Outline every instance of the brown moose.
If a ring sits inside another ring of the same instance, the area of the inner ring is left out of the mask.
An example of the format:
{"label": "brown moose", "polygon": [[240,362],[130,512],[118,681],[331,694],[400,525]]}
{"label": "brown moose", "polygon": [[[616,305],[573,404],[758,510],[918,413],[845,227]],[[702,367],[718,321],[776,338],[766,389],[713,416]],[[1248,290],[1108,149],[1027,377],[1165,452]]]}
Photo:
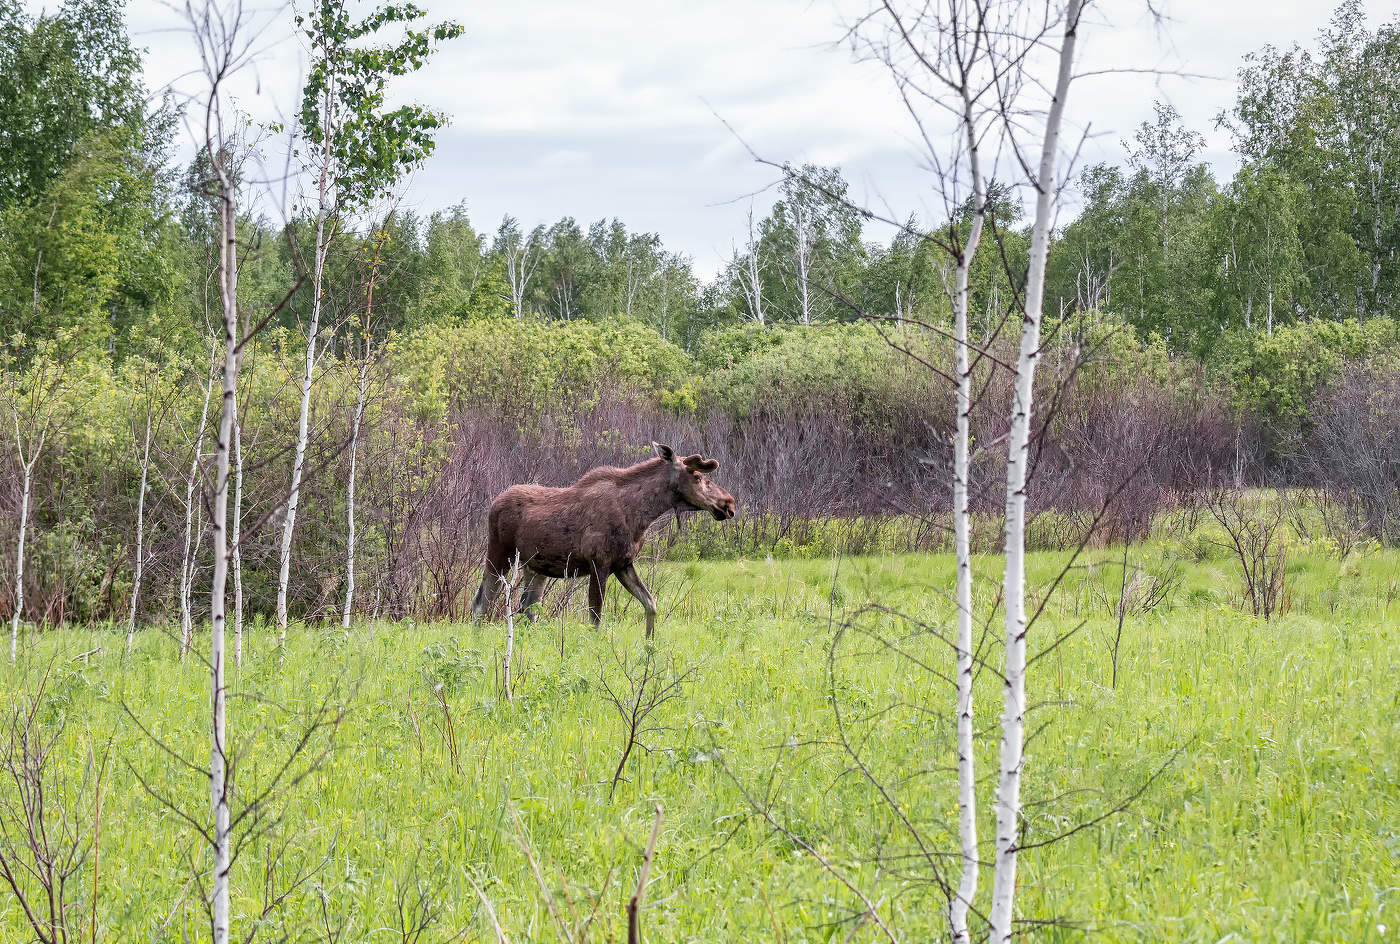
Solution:
{"label": "brown moose", "polygon": [[473,601],[473,615],[481,618],[489,609],[517,558],[528,575],[517,611],[525,613],[539,601],[548,579],[589,576],[589,616],[596,627],[599,622],[608,576],[615,576],[645,609],[647,638],[653,634],[656,611],[655,601],[633,567],[649,525],[668,512],[688,510],[708,511],[719,521],[735,516],[735,498],[708,478],[720,463],[697,454],[680,458],[669,446],[653,443],[657,457],[626,468],[602,467],[589,471],[573,485],[562,489],[533,484],[513,485],[494,500],[488,516],[488,551],[482,581]]}

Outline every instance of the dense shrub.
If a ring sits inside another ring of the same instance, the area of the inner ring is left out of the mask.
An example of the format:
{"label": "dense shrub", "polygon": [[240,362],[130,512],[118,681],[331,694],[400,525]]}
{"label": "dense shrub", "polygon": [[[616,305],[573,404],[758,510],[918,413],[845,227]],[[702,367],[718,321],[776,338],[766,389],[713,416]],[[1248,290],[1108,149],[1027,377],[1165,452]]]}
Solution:
{"label": "dense shrub", "polygon": [[1374,318],[1365,322],[1317,320],[1279,327],[1270,334],[1238,333],[1224,337],[1212,361],[1240,410],[1258,423],[1269,448],[1279,448],[1298,435],[1306,435],[1312,426],[1312,410],[1321,391],[1348,363],[1367,360],[1386,354],[1393,356],[1400,343],[1400,322],[1393,318]]}
{"label": "dense shrub", "polygon": [[[859,553],[946,548],[953,399],[948,384],[870,325],[723,330],[706,337],[693,358],[648,328],[625,322],[562,324],[485,317],[453,324],[431,324],[392,338],[373,370],[358,457],[359,602],[368,614],[457,618],[464,613],[476,580],[487,508],[496,494],[515,481],[567,485],[591,467],[645,459],[653,439],[712,455],[724,464],[718,479],[740,499],[740,517],[722,525],[696,519],[658,522],[656,549],[680,556]],[[174,614],[184,544],[186,487],[191,467],[198,469],[196,496],[207,486],[210,436],[196,453],[208,361],[129,359],[116,368],[101,355],[67,361],[55,394],[60,420],[36,470],[25,617],[46,622],[121,620],[129,603],[142,438],[148,412],[154,427],[145,525],[149,558],[138,613],[148,622]],[[1255,460],[1241,445],[1248,421],[1197,364],[1108,324],[1060,325],[1042,352],[1031,498],[1037,547],[1139,536],[1162,510],[1190,505],[1202,485]],[[271,611],[304,348],[297,333],[274,330],[247,349],[242,380],[243,584],[252,613]],[[357,366],[333,346],[319,364],[294,560],[291,611],[311,619],[334,612],[343,588],[348,453]],[[1366,490],[1342,471],[1393,483],[1395,372],[1347,373],[1314,404],[1312,452],[1372,449],[1363,459],[1310,470],[1381,534],[1394,535],[1393,493]],[[978,549],[994,551],[999,538],[1011,350],[1005,341],[979,360],[974,371],[972,491]],[[9,436],[0,455],[0,614],[10,606],[20,480]],[[892,339],[932,365],[952,360],[947,338],[901,327]],[[11,401],[33,385],[43,357],[23,369],[11,365],[1,392]],[[196,584],[204,582],[209,565],[207,540],[197,556]],[[197,499],[192,511],[198,541],[205,511]],[[1259,350],[1295,350],[1282,341],[1260,342]]]}
{"label": "dense shrub", "polygon": [[1312,409],[1311,433],[1300,444],[1294,456],[1306,480],[1322,489],[1329,527],[1349,529],[1386,544],[1400,544],[1400,364],[1389,360],[1348,366],[1324,390]]}

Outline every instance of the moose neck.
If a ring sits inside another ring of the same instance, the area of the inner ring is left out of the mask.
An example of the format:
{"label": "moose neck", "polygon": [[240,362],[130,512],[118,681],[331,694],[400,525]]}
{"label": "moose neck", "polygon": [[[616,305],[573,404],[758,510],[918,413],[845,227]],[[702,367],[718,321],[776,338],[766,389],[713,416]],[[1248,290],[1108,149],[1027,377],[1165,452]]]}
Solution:
{"label": "moose neck", "polygon": [[635,540],[639,540],[650,525],[675,507],[675,492],[670,479],[669,464],[658,459],[649,461],[655,464],[654,468],[638,480],[635,500],[629,504]]}

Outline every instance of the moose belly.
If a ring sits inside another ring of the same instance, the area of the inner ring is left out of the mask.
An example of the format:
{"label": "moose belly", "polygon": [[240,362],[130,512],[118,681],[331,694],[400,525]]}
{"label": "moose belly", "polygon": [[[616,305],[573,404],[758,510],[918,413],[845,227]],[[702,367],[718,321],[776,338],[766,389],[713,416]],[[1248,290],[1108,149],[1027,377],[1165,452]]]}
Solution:
{"label": "moose belly", "polygon": [[517,546],[523,564],[536,573],[552,578],[571,577],[590,574],[595,570],[604,573],[610,572],[618,561],[631,558],[634,553],[633,542],[621,527],[578,522],[572,515],[539,517],[526,523],[517,534]]}
{"label": "moose belly", "polygon": [[567,555],[562,557],[551,554],[537,554],[529,558],[527,569],[545,577],[556,578],[576,577],[590,572],[592,563],[575,556]]}

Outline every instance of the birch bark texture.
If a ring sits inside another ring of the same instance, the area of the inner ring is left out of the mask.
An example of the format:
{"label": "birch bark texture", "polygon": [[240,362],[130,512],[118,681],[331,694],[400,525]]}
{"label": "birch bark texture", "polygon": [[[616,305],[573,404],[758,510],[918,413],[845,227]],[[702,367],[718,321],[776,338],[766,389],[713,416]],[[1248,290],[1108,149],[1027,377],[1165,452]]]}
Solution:
{"label": "birch bark texture", "polygon": [[[210,735],[209,790],[212,823],[205,835],[212,859],[207,903],[212,944],[229,944],[231,928],[230,875],[232,856],[225,658],[226,595],[229,559],[227,530],[231,448],[236,419],[239,360],[237,294],[237,182],[232,166],[234,156],[225,117],[224,81],[248,62],[245,11],[238,1],[226,6],[207,0],[201,5],[187,3],[185,13],[199,49],[208,91],[203,103],[203,140],[213,176],[211,184],[218,217],[219,336],[211,344],[211,374],[219,364],[220,407],[216,438],[212,491],[208,494],[213,548],[213,565],[210,586]],[[199,438],[202,448],[203,426],[209,409],[208,383]],[[192,569],[186,583],[192,582]]]}
{"label": "birch bark texture", "polygon": [[[322,143],[319,154],[318,188],[312,280],[313,291],[311,317],[308,327],[294,457],[282,528],[277,602],[278,646],[284,645],[288,623],[288,596],[292,547],[295,528],[308,439],[311,395],[316,363],[316,347],[319,334],[324,284],[324,270],[330,242],[334,235],[334,222],[330,219],[332,208],[329,203],[330,146],[332,141],[331,111],[327,108]],[[327,94],[334,95],[334,84],[330,83]]]}
{"label": "birch bark texture", "polygon": [[971,265],[979,247],[987,213],[986,195],[980,161],[979,129],[974,111],[974,97],[966,72],[958,90],[963,104],[962,129],[966,137],[974,207],[971,229],[958,254],[953,297],[956,392],[957,412],[952,473],[954,542],[956,562],[957,755],[959,791],[960,880],[949,906],[950,928],[955,944],[970,944],[968,914],[978,889],[979,871],[975,761],[973,613],[970,532],[970,426],[972,407],[972,372],[969,345],[969,286]]}
{"label": "birch bark texture", "polygon": [[212,937],[215,944],[226,944],[229,938],[230,912],[229,870],[231,865],[230,820],[230,792],[227,735],[225,664],[226,594],[230,554],[227,527],[230,482],[231,448],[236,420],[239,361],[238,346],[236,212],[234,185],[223,163],[226,152],[221,148],[213,164],[218,180],[221,233],[220,261],[223,343],[221,383],[221,412],[217,435],[210,527],[213,535],[213,571],[210,594],[211,644],[210,658],[212,714],[210,784],[214,842],[213,891],[211,906]]}

